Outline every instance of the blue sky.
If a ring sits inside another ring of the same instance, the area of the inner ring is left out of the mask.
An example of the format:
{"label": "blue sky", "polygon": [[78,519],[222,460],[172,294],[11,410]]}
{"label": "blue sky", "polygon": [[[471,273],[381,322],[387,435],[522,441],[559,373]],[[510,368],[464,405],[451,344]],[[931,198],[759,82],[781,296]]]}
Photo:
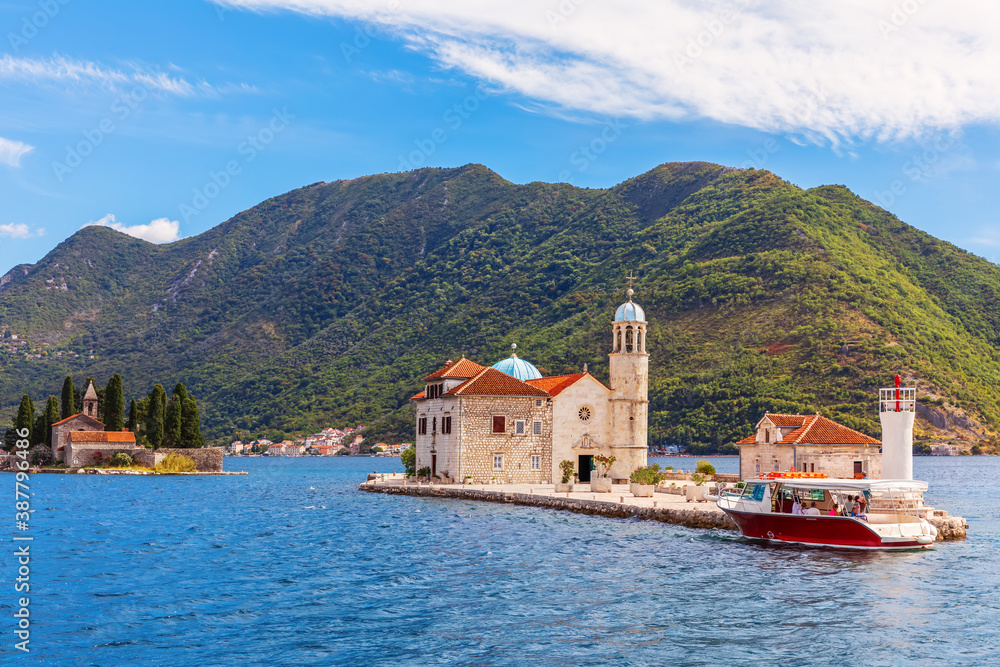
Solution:
{"label": "blue sky", "polygon": [[1000,48],[990,33],[1000,21],[1000,9],[982,1],[947,8],[921,0],[900,2],[678,1],[518,0],[448,3],[432,0],[245,0],[142,3],[70,0],[0,2],[0,275],[18,263],[33,263],[87,223],[107,224],[155,243],[195,235],[274,195],[311,183],[421,167],[482,163],[513,182],[566,181],[584,187],[608,187],[664,162],[696,160],[765,168],[804,188],[838,182],[891,211],[910,224],[996,262],[1000,256],[1000,130]]}

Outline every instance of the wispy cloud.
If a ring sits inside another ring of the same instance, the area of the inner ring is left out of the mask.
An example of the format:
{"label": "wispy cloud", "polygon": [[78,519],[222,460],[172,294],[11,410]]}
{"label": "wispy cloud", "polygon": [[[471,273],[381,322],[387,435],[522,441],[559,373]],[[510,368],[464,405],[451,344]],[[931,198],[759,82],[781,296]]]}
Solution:
{"label": "wispy cloud", "polygon": [[0,57],[0,81],[14,81],[27,82],[35,85],[52,84],[86,86],[95,86],[106,89],[118,90],[130,86],[138,86],[165,94],[186,97],[202,94],[210,95],[233,92],[255,92],[254,88],[245,84],[226,84],[215,86],[205,81],[190,82],[182,76],[168,74],[142,65],[129,65],[125,67],[111,67],[90,61],[73,59],[57,55],[50,58],[33,58],[17,57],[6,54]]}
{"label": "wispy cloud", "polygon": [[20,141],[13,140],[0,137],[0,163],[13,167],[20,167],[21,158],[35,149],[34,147]]}
{"label": "wispy cloud", "polygon": [[44,236],[45,232],[45,228],[39,228],[32,231],[28,224],[20,223],[10,223],[6,224],[0,224],[0,236],[4,236],[12,238],[29,238],[35,236]]}
{"label": "wispy cloud", "polygon": [[96,221],[91,221],[85,226],[104,226],[134,237],[153,243],[159,244],[172,242],[180,239],[179,228],[179,222],[163,218],[156,219],[147,224],[125,225],[117,221],[115,214],[109,214]]}
{"label": "wispy cloud", "polygon": [[995,39],[995,27],[1000,21],[1000,3],[978,0],[959,3],[900,2],[892,0],[775,0],[765,3],[749,0],[662,1],[632,0],[599,3],[594,0],[486,0],[474,3],[410,0],[392,5],[354,0],[214,0],[218,5],[260,11],[283,9],[315,16],[330,16],[376,23],[443,65],[492,82],[553,107],[620,117],[681,119],[702,118],[773,132],[793,133],[814,142],[892,141],[979,123],[1000,121],[1000,67],[1000,40]]}

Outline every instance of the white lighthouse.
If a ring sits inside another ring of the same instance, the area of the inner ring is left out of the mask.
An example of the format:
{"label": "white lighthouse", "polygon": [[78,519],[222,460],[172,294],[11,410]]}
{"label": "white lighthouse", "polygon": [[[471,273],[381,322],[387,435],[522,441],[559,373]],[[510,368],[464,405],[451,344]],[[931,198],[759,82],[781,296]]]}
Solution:
{"label": "white lighthouse", "polygon": [[902,388],[899,374],[895,375],[895,387],[880,389],[879,411],[882,430],[882,470],[884,479],[912,480],[912,461],[913,429],[915,414],[915,388]]}

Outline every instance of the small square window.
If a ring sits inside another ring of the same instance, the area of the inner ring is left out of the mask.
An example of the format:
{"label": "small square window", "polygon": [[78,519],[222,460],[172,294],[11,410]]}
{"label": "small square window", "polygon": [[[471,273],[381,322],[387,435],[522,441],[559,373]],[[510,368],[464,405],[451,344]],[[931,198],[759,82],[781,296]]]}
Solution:
{"label": "small square window", "polygon": [[525,421],[521,420],[516,420],[514,430],[515,435],[524,435],[526,432],[526,425]]}
{"label": "small square window", "polygon": [[533,435],[542,435],[542,421],[533,421]]}
{"label": "small square window", "polygon": [[492,421],[492,433],[506,433],[505,422],[505,416],[493,416]]}
{"label": "small square window", "polygon": [[530,461],[530,466],[532,471],[537,471],[541,469],[541,455],[532,455]]}
{"label": "small square window", "polygon": [[540,399],[536,399],[536,407],[541,407],[542,403],[542,400]]}
{"label": "small square window", "polygon": [[493,460],[493,470],[503,470],[503,456],[500,454],[495,454]]}

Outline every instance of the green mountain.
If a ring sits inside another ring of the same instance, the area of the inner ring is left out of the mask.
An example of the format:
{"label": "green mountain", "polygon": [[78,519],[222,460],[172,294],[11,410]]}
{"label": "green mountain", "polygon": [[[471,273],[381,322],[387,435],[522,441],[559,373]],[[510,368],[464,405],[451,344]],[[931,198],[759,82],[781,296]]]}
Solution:
{"label": "green mountain", "polygon": [[511,342],[545,373],[577,372],[584,364],[606,381],[611,314],[624,297],[626,273],[637,274],[636,297],[650,319],[650,442],[688,442],[709,451],[746,435],[764,411],[821,412],[861,431],[879,435],[874,393],[898,372],[917,385],[925,407],[921,427],[925,436],[983,438],[1000,431],[1000,267],[921,232],[837,185],[803,190],[766,171],[731,169],[708,163],[670,163],[609,189],[580,189],[564,184],[512,184],[480,165],[381,175],[309,186],[275,197],[196,237],[158,246],[101,227],[82,228],[35,265],[19,265],[0,280],[0,405],[8,416],[25,392],[39,402],[58,392],[63,376],[126,377],[126,398],[148,391],[152,384],[184,382],[201,403],[205,436],[220,438],[242,431],[298,433],[333,424],[369,423],[375,436],[405,441],[413,431],[408,400],[427,372],[462,354],[487,364],[506,356]]}

